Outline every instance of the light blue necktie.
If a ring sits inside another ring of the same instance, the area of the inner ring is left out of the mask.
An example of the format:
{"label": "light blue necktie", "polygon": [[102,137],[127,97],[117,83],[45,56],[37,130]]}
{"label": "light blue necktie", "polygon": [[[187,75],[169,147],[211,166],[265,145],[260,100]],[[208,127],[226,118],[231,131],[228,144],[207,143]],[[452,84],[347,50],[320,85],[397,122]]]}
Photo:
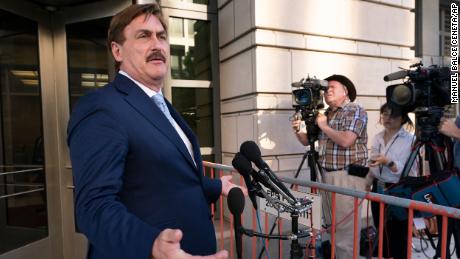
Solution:
{"label": "light blue necktie", "polygon": [[152,99],[158,107],[164,114],[173,126],[175,125],[174,120],[171,115],[163,97],[161,94],[157,94],[151,97]]}
{"label": "light blue necktie", "polygon": [[[185,134],[180,127],[176,128],[176,123],[174,119],[172,117],[167,106],[163,96],[161,94],[157,94],[151,97],[151,98],[155,103],[158,107],[164,114],[171,124],[176,130],[182,140],[190,155],[196,167],[196,164],[192,149],[191,144],[188,138]],[[188,142],[190,146],[187,145]]]}

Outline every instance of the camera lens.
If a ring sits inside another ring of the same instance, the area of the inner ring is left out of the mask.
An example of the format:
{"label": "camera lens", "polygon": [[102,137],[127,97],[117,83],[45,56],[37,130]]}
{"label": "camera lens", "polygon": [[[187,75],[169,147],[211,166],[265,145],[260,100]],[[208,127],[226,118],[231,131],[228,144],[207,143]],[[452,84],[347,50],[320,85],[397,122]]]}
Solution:
{"label": "camera lens", "polygon": [[298,105],[305,106],[310,105],[311,103],[311,92],[306,89],[298,89],[300,90],[296,90],[293,92],[295,97],[295,101]]}

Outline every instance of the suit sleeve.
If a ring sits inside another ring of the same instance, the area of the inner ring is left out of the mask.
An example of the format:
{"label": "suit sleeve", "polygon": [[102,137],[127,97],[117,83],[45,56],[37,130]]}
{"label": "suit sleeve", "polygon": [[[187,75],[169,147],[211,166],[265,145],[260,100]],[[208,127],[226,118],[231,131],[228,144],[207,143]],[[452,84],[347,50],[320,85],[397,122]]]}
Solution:
{"label": "suit sleeve", "polygon": [[203,188],[205,191],[206,196],[209,204],[213,203],[217,201],[221,194],[222,188],[222,182],[218,179],[212,179],[208,177],[204,176],[203,179]]}
{"label": "suit sleeve", "polygon": [[109,258],[150,258],[154,240],[160,231],[144,222],[129,212],[119,199],[118,194],[121,190],[125,159],[128,152],[128,138],[124,131],[108,113],[102,110],[97,110],[83,116],[77,112],[76,118],[69,123],[68,136],[68,142],[70,149],[75,188],[75,201],[76,219],[79,230],[85,234],[95,249],[104,254]]}

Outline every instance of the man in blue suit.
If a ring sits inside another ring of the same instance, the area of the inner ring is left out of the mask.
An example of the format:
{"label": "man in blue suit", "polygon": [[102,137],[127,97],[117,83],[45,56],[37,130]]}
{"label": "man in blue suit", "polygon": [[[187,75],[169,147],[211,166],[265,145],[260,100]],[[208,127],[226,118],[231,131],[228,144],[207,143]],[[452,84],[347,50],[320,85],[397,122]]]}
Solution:
{"label": "man in blue suit", "polygon": [[108,34],[108,44],[119,71],[114,81],[103,88],[82,97],[72,113],[68,128],[68,139],[74,175],[76,220],[79,228],[87,237],[90,244],[87,258],[196,258],[190,255],[207,255],[202,258],[227,258],[227,251],[216,252],[216,239],[209,204],[215,202],[221,194],[227,195],[233,186],[230,175],[218,179],[210,179],[203,176],[199,145],[194,134],[174,108],[163,97],[161,92],[169,67],[169,47],[165,22],[158,4],[131,5],[112,18]]}

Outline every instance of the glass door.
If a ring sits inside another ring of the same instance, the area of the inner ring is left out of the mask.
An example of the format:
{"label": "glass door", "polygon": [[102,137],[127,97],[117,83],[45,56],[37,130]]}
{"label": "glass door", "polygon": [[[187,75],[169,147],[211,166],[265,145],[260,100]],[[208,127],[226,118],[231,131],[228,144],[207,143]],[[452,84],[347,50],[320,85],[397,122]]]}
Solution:
{"label": "glass door", "polygon": [[48,226],[46,188],[45,159],[43,141],[42,104],[38,52],[38,26],[36,22],[0,9],[0,12],[0,79],[0,197],[0,255],[48,236]]}

